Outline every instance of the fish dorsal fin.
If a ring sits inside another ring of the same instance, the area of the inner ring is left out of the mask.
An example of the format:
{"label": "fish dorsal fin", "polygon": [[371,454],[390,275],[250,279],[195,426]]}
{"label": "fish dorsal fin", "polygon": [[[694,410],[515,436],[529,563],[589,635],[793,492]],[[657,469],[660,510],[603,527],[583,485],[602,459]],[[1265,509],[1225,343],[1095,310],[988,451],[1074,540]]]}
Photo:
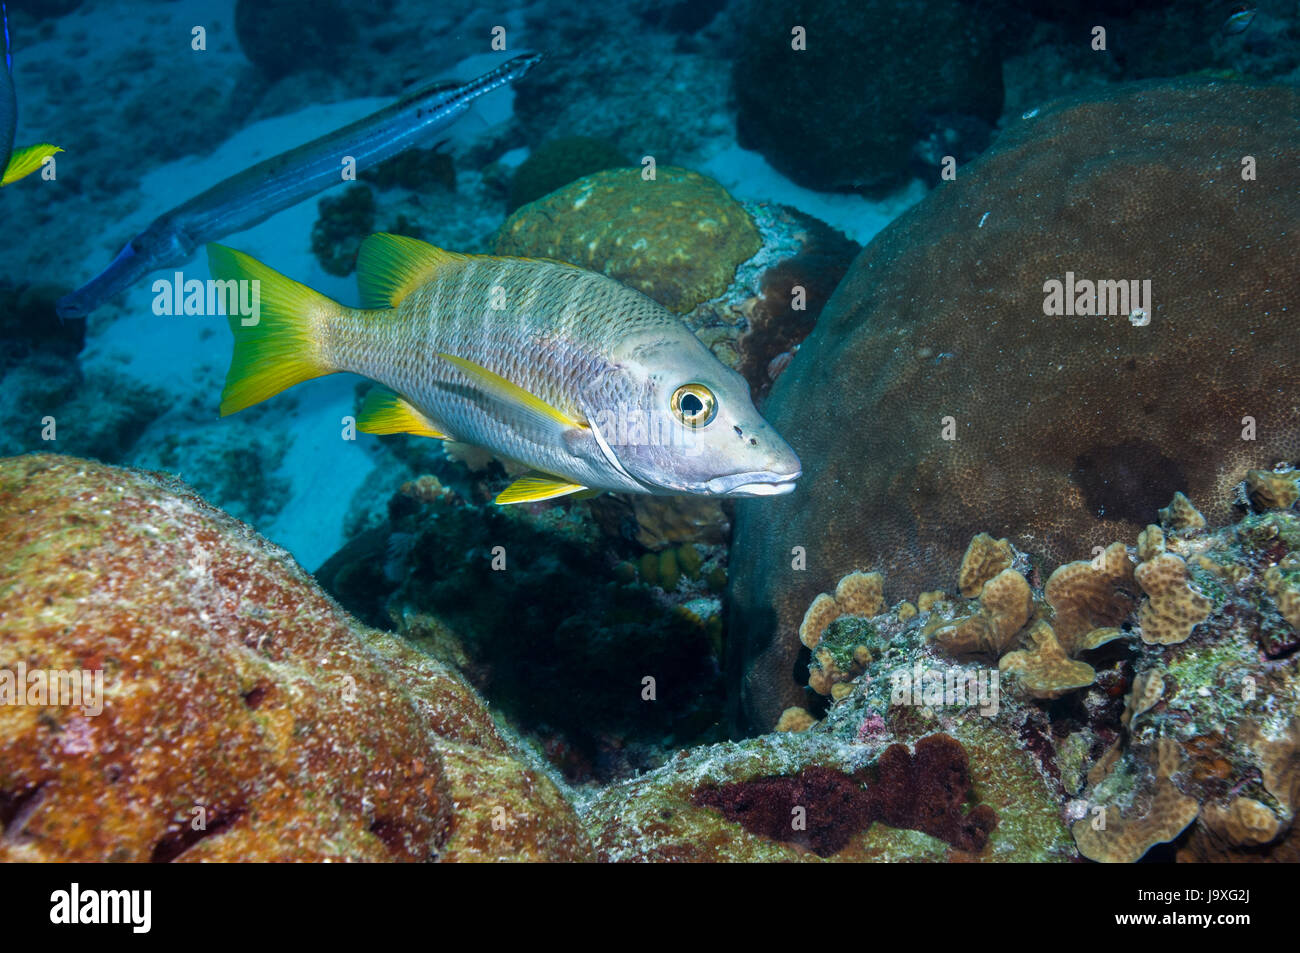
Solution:
{"label": "fish dorsal fin", "polygon": [[449,439],[429,418],[400,396],[386,388],[376,386],[368,392],[357,419],[357,428],[365,433],[378,434],[410,433],[437,439]]}
{"label": "fish dorsal fin", "polygon": [[524,502],[537,502],[587,490],[585,486],[538,471],[531,471],[515,481],[495,498],[494,502],[499,505],[505,505]]}
{"label": "fish dorsal fin", "polygon": [[438,353],[439,357],[449,362],[467,376],[476,387],[489,396],[505,404],[542,429],[552,430],[558,426],[565,428],[582,428],[583,424],[538,397],[488,369],[466,359],[445,353]]}
{"label": "fish dorsal fin", "polygon": [[368,236],[361,245],[357,262],[357,271],[363,309],[396,308],[412,291],[431,280],[441,268],[466,260],[468,256],[446,251],[423,241],[403,236],[383,233]]}

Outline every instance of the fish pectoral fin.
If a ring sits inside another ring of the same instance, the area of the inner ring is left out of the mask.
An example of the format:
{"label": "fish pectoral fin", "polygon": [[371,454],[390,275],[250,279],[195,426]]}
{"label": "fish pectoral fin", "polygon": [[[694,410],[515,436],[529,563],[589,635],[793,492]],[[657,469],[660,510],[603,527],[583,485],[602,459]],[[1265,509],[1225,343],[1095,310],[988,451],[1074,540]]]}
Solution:
{"label": "fish pectoral fin", "polygon": [[50,144],[42,143],[13,150],[8,164],[0,178],[0,186],[6,186],[27,176],[40,169],[46,158],[65,150]]}
{"label": "fish pectoral fin", "polygon": [[430,281],[438,270],[451,264],[466,260],[467,256],[447,251],[417,239],[384,233],[377,233],[365,239],[360,248],[357,260],[357,273],[363,308],[396,308],[411,291]]}
{"label": "fish pectoral fin", "polygon": [[531,471],[515,481],[495,498],[494,502],[499,505],[542,501],[588,490],[585,486],[552,475],[537,471]]}
{"label": "fish pectoral fin", "polygon": [[581,428],[585,425],[529,392],[484,367],[466,359],[440,352],[438,356],[452,364],[469,378],[479,390],[510,407],[535,425],[547,430]]}
{"label": "fish pectoral fin", "polygon": [[449,439],[429,418],[399,395],[386,388],[378,386],[368,391],[357,419],[357,428],[363,432],[373,434],[385,434],[408,433],[444,440]]}

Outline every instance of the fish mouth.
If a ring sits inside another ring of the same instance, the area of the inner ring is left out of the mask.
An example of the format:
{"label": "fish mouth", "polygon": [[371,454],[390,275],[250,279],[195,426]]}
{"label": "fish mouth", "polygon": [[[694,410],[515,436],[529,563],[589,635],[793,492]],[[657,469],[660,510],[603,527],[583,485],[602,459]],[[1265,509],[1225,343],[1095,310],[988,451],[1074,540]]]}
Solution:
{"label": "fish mouth", "polygon": [[754,471],[725,475],[709,480],[705,487],[711,495],[734,497],[754,497],[782,495],[793,491],[801,474],[801,469],[789,474],[779,474],[768,471]]}

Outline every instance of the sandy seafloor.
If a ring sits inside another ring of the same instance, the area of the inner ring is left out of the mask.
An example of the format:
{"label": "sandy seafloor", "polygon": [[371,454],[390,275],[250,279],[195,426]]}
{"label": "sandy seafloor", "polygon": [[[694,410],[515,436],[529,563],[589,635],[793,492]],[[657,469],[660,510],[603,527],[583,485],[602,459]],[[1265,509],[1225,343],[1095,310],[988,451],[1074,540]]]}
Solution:
{"label": "sandy seafloor", "polygon": [[[113,113],[94,109],[94,91],[80,102],[82,116],[93,122],[99,147],[88,161],[72,149],[60,157],[56,183],[26,183],[25,202],[38,201],[40,188],[76,188],[84,195],[98,193],[103,162],[114,163],[112,195],[74,203],[78,222],[51,221],[24,235],[10,234],[0,242],[1,260],[25,259],[26,278],[75,287],[107,266],[122,243],[160,214],[243,168],[364,116],[390,102],[392,96],[362,96],[325,103],[307,102],[278,116],[257,118],[223,138],[200,136],[178,146],[193,152],[156,165],[138,149],[138,131],[115,129]],[[97,83],[110,100],[187,95],[172,86],[178,68],[222,89],[236,83],[248,66],[232,31],[234,0],[188,0],[166,4],[122,0],[89,4],[53,23],[52,36],[26,43],[17,51],[16,78],[19,94],[19,143],[45,138],[58,141],[72,104],[62,99],[53,64],[77,63],[82,83]],[[297,386],[290,397],[276,398],[258,423],[289,437],[283,462],[271,476],[287,481],[287,504],[275,515],[256,522],[256,528],[312,571],[342,545],[345,513],[373,467],[373,439],[341,440],[341,418],[353,412],[355,377],[341,373]],[[165,435],[224,425],[215,412],[230,355],[230,337],[222,317],[155,316],[151,283],[172,273],[161,271],[91,317],[81,358],[83,371],[109,370],[167,393],[168,410],[150,424],[135,446],[148,447]],[[776,201],[805,211],[864,243],[925,193],[920,181],[883,200],[814,192],[790,182],[757,153],[739,148],[732,136],[717,138],[701,149],[694,167],[718,180],[741,200]],[[317,215],[317,196],[221,241],[346,304],[357,304],[355,278],[327,275],[310,251],[310,232]],[[427,78],[467,78],[485,71],[511,53],[484,52],[483,34],[456,42],[454,29],[439,43],[448,57],[430,57]],[[466,117],[434,139],[450,138],[453,152],[510,120],[513,92],[507,89],[485,96]],[[139,31],[139,48],[180,52],[133,58],[107,55],[105,48],[119,49],[122,31]],[[478,234],[486,235],[505,219],[504,207],[494,216],[479,203],[466,202]],[[181,43],[197,22],[208,28],[208,49],[196,54]],[[182,268],[185,279],[209,277],[202,253]],[[501,163],[518,165],[529,153],[520,147],[502,154]],[[528,36],[516,34],[518,48],[529,48]],[[190,136],[194,127],[186,125],[176,136]]]}

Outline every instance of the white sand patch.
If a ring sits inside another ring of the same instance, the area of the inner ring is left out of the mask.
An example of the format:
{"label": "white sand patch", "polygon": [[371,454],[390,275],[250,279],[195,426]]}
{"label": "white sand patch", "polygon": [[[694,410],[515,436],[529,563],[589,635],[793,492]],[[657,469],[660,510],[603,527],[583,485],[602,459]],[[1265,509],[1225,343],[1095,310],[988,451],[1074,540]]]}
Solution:
{"label": "white sand patch", "polygon": [[[224,317],[155,315],[153,283],[181,272],[182,280],[210,278],[205,255],[200,251],[190,263],[149,276],[127,294],[124,311],[111,321],[92,321],[82,362],[88,371],[102,366],[168,392],[174,408],[153,423],[143,440],[183,428],[189,430],[185,407],[195,398],[212,408],[212,427],[221,427],[216,408],[232,348]],[[353,413],[355,376],[338,375],[305,383],[292,390],[299,406],[274,426],[293,438],[278,474],[291,482],[290,501],[277,517],[256,529],[291,552],[303,566],[313,570],[341,546],[343,521],[352,497],[373,467],[365,434],[350,442],[341,438],[342,418]],[[308,107],[293,114],[263,120],[236,132],[206,156],[188,156],[148,173],[141,181],[141,208],[120,224],[136,233],[160,214],[256,162],[296,146],[375,111],[392,100],[368,98]],[[355,276],[341,278],[324,273],[309,248],[320,196],[314,196],[248,230],[220,239],[283,273],[348,305],[358,304]],[[435,133],[424,146],[454,133],[471,135],[509,118],[514,94],[508,87],[483,97],[450,129]],[[474,76],[505,58],[477,56],[448,70],[447,75]],[[87,261],[86,278],[107,265],[112,255]]]}

